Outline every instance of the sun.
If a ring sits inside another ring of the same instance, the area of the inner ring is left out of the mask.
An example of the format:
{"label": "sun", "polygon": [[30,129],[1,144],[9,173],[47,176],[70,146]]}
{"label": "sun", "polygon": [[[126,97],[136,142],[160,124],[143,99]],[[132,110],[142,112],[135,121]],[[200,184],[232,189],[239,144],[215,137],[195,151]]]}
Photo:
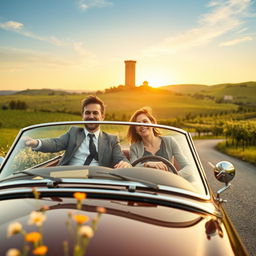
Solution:
{"label": "sun", "polygon": [[152,77],[147,77],[149,78],[145,81],[143,83],[147,82],[150,87],[154,87],[155,88],[160,87],[166,85],[170,84],[169,83],[167,79],[166,81],[163,77],[154,76],[150,76]]}
{"label": "sun", "polygon": [[151,87],[157,88],[158,87],[169,85],[176,83],[176,78],[170,73],[172,72],[167,72],[163,70],[154,70],[150,72],[146,72],[143,74],[141,74],[140,78],[142,78],[140,85],[148,85]]}

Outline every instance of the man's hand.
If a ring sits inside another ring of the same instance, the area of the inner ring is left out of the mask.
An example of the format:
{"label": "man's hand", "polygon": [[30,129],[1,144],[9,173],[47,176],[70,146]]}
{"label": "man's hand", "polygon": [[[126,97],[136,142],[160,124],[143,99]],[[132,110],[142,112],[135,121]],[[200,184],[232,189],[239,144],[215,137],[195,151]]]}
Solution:
{"label": "man's hand", "polygon": [[166,171],[168,171],[168,169],[167,165],[160,161],[161,162],[146,162],[144,163],[144,167],[149,167],[158,169]]}
{"label": "man's hand", "polygon": [[27,137],[24,142],[25,146],[32,147],[33,148],[37,147],[39,142],[38,141],[38,140]]}
{"label": "man's hand", "polygon": [[131,168],[132,167],[130,163],[126,162],[121,160],[121,161],[114,166],[115,169],[120,168]]}

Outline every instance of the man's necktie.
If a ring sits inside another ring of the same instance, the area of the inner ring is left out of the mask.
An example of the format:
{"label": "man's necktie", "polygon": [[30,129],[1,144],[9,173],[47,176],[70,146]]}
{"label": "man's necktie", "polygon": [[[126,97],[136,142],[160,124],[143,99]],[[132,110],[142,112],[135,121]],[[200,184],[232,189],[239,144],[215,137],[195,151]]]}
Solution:
{"label": "man's necktie", "polygon": [[89,141],[89,149],[90,153],[86,159],[84,165],[90,165],[91,161],[94,159],[98,161],[98,154],[96,150],[96,147],[93,141],[93,139],[95,135],[90,133],[88,135],[90,140]]}

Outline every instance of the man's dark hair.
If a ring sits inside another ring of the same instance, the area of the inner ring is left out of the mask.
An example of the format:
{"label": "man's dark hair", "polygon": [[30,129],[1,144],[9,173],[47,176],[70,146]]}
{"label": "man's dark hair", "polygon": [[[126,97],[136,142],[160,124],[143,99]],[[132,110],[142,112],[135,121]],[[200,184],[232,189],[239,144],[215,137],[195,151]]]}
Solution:
{"label": "man's dark hair", "polygon": [[96,96],[92,95],[89,96],[82,101],[82,106],[81,111],[82,115],[85,107],[86,106],[90,104],[99,104],[101,108],[101,112],[104,116],[105,110],[105,105],[101,99]]}

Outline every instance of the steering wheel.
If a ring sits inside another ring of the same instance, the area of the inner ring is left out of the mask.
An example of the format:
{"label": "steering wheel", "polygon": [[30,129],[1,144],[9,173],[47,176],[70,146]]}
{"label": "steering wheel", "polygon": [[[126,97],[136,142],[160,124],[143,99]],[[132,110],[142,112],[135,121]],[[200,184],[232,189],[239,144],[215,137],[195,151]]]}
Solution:
{"label": "steering wheel", "polygon": [[158,156],[157,156],[151,155],[153,156],[146,156],[139,158],[136,160],[131,164],[133,167],[137,164],[141,162],[151,161],[153,160],[157,160],[161,161],[165,164],[166,164],[170,171],[172,171],[174,174],[179,175],[177,170],[173,164],[168,160],[162,157]]}

